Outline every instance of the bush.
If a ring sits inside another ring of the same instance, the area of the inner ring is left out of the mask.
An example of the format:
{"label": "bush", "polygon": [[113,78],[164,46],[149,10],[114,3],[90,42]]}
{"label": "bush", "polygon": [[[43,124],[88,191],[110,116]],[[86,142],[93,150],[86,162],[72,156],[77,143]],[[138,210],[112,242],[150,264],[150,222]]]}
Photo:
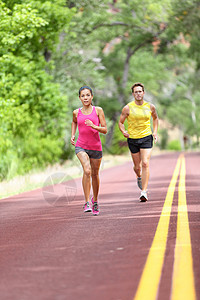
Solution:
{"label": "bush", "polygon": [[0,1],[1,22],[0,65],[0,158],[0,180],[12,178],[18,174],[22,174],[34,168],[43,167],[58,161],[61,159],[64,146],[64,138],[67,125],[67,114],[68,98],[61,94],[59,85],[55,84],[52,77],[49,74],[49,70],[54,67],[54,62],[47,57],[47,52],[52,53],[56,50],[56,44],[59,39],[59,34],[67,27],[74,12],[66,7],[65,1],[12,1]]}
{"label": "bush", "polygon": [[160,139],[160,143],[158,144],[161,150],[163,150],[167,148],[168,138],[168,134],[167,129],[161,129],[159,132],[161,138]]}
{"label": "bush", "polygon": [[181,145],[179,140],[174,140],[170,142],[169,142],[167,146],[167,149],[170,150],[181,151],[182,150]]}
{"label": "bush", "polygon": [[[117,155],[125,153],[128,151],[128,147],[127,140],[123,135],[119,129],[118,125],[118,121],[115,126],[114,133],[112,141],[112,144],[109,150],[110,153],[114,155]],[[126,121],[125,123],[125,129],[127,126]]]}

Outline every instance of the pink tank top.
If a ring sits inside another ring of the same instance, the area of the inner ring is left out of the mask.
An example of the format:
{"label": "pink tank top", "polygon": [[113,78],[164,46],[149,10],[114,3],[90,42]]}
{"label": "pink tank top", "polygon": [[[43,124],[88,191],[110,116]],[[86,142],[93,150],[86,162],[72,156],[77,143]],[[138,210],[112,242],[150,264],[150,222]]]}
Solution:
{"label": "pink tank top", "polygon": [[92,121],[96,126],[99,126],[99,119],[94,106],[91,114],[87,115],[82,114],[80,107],[79,109],[77,117],[77,121],[79,134],[76,144],[77,147],[79,147],[83,148],[87,150],[93,150],[102,151],[102,147],[100,138],[99,133],[98,131],[85,124],[85,120],[88,119]]}

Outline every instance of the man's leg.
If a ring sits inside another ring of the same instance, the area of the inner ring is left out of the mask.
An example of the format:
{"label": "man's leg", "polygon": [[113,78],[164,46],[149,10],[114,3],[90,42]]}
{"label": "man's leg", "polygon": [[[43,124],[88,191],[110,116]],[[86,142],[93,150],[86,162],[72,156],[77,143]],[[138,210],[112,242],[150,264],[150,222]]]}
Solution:
{"label": "man's leg", "polygon": [[135,173],[136,173],[137,178],[140,177],[141,177],[141,156],[140,152],[136,152],[138,153],[131,153],[132,158],[134,166],[133,168]]}
{"label": "man's leg", "polygon": [[140,149],[141,158],[142,168],[142,191],[146,191],[147,189],[149,177],[149,162],[152,150],[152,148],[147,148],[149,149]]}

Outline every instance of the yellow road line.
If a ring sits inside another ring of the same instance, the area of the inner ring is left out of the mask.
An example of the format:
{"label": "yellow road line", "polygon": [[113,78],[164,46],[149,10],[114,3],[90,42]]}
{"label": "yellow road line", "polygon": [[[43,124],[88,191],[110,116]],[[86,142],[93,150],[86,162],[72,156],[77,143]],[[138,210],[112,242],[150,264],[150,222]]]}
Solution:
{"label": "yellow road line", "polygon": [[172,293],[171,300],[188,300],[188,299],[192,300],[196,299],[195,290],[193,269],[193,265],[191,243],[187,207],[185,187],[185,173],[186,175],[185,166],[185,160],[183,156],[181,167],[178,192],[179,190],[178,203],[178,212],[177,229],[177,233],[175,251],[175,256],[173,276]]}
{"label": "yellow road line", "polygon": [[168,232],[171,210],[173,200],[174,192],[179,172],[180,166],[180,162],[181,158],[179,157],[168,189],[161,215],[154,238],[151,248],[148,255],[146,263],[144,268],[134,300],[155,300],[157,295],[163,264],[166,247]]}

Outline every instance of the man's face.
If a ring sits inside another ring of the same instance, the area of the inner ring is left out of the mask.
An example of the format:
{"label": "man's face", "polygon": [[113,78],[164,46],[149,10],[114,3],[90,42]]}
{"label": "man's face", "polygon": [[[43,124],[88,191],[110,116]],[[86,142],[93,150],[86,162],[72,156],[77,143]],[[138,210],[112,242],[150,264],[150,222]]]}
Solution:
{"label": "man's face", "polygon": [[139,101],[143,100],[144,92],[145,91],[143,91],[141,86],[137,86],[135,87],[134,88],[133,95],[135,99],[135,100]]}

